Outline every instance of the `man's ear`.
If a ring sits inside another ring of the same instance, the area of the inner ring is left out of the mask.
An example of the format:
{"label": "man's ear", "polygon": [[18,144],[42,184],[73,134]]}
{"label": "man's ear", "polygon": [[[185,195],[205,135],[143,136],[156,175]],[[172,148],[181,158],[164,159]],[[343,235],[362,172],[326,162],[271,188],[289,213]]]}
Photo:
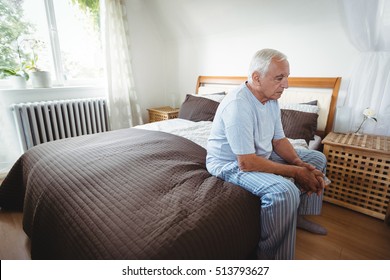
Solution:
{"label": "man's ear", "polygon": [[260,74],[256,71],[254,72],[253,72],[252,76],[252,80],[255,85],[260,85],[261,87],[261,79]]}

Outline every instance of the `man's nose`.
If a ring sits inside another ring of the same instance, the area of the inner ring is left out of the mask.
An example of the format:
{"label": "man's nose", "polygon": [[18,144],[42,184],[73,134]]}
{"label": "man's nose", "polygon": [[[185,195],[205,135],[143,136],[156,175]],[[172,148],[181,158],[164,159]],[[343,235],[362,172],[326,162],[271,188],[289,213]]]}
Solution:
{"label": "man's nose", "polygon": [[281,86],[286,89],[288,88],[288,78],[284,78],[282,81],[282,82]]}

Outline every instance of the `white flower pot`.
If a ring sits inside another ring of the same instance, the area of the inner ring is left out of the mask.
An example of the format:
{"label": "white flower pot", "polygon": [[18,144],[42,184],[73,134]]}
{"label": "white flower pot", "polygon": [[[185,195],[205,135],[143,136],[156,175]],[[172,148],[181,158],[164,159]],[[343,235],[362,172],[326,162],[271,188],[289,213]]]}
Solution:
{"label": "white flower pot", "polygon": [[32,84],[33,88],[50,88],[52,85],[51,81],[50,72],[44,71],[34,71],[36,72],[31,72],[30,77],[32,81]]}
{"label": "white flower pot", "polygon": [[21,76],[9,76],[8,79],[10,83],[11,87],[11,88],[16,89],[25,89],[27,86],[25,78]]}

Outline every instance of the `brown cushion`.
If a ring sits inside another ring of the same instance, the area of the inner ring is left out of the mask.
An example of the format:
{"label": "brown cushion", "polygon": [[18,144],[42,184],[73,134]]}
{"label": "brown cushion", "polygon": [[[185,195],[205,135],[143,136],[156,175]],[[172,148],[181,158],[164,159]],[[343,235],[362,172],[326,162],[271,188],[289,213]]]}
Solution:
{"label": "brown cushion", "polygon": [[304,139],[308,144],[309,141],[314,139],[314,136],[317,129],[317,124],[318,114],[314,113],[310,113],[293,110],[285,109],[281,109],[281,116],[283,128],[285,133],[286,137],[293,139]]}
{"label": "brown cushion", "polygon": [[217,108],[220,103],[213,100],[201,97],[194,96],[189,94],[188,93],[186,97],[180,108],[178,118],[186,119],[192,121],[213,121]]}

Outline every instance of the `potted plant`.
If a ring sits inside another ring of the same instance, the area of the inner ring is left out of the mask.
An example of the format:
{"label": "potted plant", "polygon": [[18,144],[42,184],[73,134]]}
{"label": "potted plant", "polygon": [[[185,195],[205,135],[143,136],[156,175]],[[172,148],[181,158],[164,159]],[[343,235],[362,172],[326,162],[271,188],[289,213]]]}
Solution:
{"label": "potted plant", "polygon": [[42,41],[35,39],[25,39],[24,41],[28,46],[31,51],[30,59],[24,64],[24,68],[30,72],[31,79],[33,88],[46,88],[51,87],[51,81],[50,72],[41,70],[38,66],[37,64],[38,60],[38,55],[37,51],[42,48],[44,44]]}
{"label": "potted plant", "polygon": [[46,71],[42,71],[37,65],[38,59],[38,51],[44,47],[43,41],[31,38],[26,38],[19,40],[19,37],[9,45],[8,49],[12,51],[16,51],[17,55],[14,60],[10,60],[6,62],[7,66],[0,66],[0,78],[6,78],[10,80],[13,88],[26,88],[26,82],[31,76],[32,86],[35,88],[44,88],[51,87],[51,80],[50,73]]}
{"label": "potted plant", "polygon": [[25,69],[19,68],[4,67],[0,67],[0,72],[2,73],[2,77],[5,77],[10,81],[12,88],[19,89],[23,89],[27,87],[27,85],[26,81],[28,81],[29,77],[29,76]]}
{"label": "potted plant", "polygon": [[[22,52],[20,44],[16,41],[15,40],[17,55],[17,61],[9,61],[7,66],[0,66],[0,77],[3,78],[7,78],[11,83],[12,88],[21,89],[26,88],[26,82],[29,78],[29,76],[25,67],[22,61]],[[15,48],[8,47],[12,52]]]}

